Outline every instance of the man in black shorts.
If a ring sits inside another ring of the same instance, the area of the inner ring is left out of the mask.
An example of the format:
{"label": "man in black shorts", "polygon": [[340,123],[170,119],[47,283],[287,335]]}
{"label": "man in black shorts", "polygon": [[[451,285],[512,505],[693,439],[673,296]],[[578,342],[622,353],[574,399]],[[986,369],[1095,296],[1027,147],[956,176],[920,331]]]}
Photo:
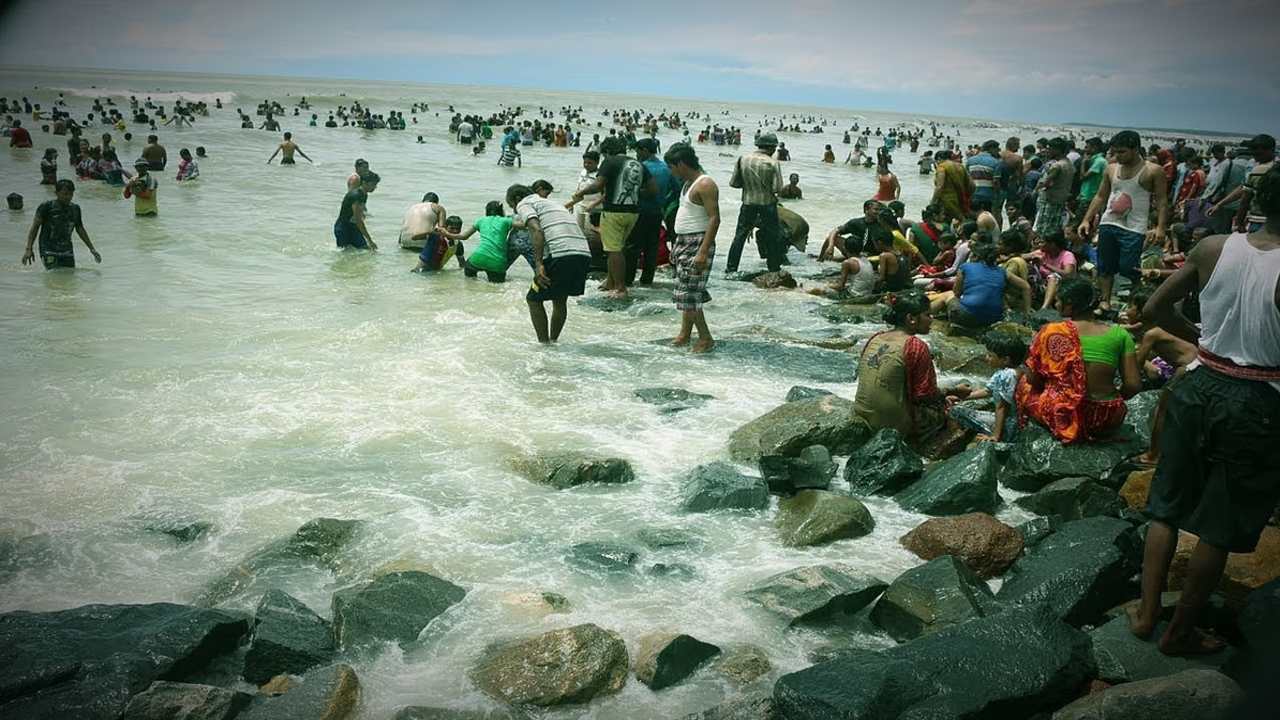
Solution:
{"label": "man in black shorts", "polygon": [[[559,203],[538,196],[528,186],[512,185],[507,191],[506,200],[529,231],[533,248],[535,279],[526,297],[532,323],[540,343],[556,342],[567,319],[567,297],[583,295],[591,255],[587,240],[572,215]],[[544,303],[549,300],[554,306],[549,323]]]}
{"label": "man in black shorts", "polygon": [[55,185],[56,199],[44,202],[37,207],[34,220],[28,235],[28,240],[22,260],[23,265],[34,263],[33,247],[38,237],[39,243],[39,254],[46,269],[65,268],[75,268],[75,261],[71,233],[73,228],[89,250],[95,261],[101,263],[101,257],[91,241],[83,225],[80,207],[71,201],[75,190],[73,181],[61,178]]}

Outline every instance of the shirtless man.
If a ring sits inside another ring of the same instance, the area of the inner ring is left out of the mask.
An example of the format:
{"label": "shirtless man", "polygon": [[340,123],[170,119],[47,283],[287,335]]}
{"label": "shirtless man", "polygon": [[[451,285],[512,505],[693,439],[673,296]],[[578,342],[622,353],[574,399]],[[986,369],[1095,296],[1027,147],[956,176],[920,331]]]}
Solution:
{"label": "shirtless man", "polygon": [[[423,195],[422,202],[409,206],[403,217],[399,243],[402,248],[416,250],[424,250],[437,233],[437,228],[444,228],[447,212],[439,203],[437,193],[429,192]],[[424,267],[421,260],[417,269]]]}
{"label": "shirtless man", "polygon": [[276,121],[271,113],[267,113],[265,120],[259,128],[274,132],[279,130],[279,123]]}
{"label": "shirtless man", "polygon": [[158,138],[155,134],[147,136],[147,143],[141,151],[141,157],[148,162],[148,169],[154,171],[163,171],[167,163],[167,152],[165,148],[158,143]]}
{"label": "shirtless man", "polygon": [[[1003,179],[1003,200],[1007,205],[1011,200],[1020,203],[1024,178],[1024,160],[1020,150],[1020,137],[1010,137],[1006,142],[1004,150],[1000,153],[1000,158],[1004,165]],[[999,210],[998,206],[995,210]]]}
{"label": "shirtless man", "polygon": [[291,132],[285,132],[283,136],[283,141],[268,159],[267,164],[269,164],[273,161],[277,154],[282,154],[280,165],[291,165],[296,163],[293,156],[295,152],[300,155],[309,162],[313,163],[312,159],[303,152],[297,144],[293,142]]}
{"label": "shirtless man", "polygon": [[353,190],[361,185],[361,177],[369,171],[369,165],[367,161],[363,159],[357,159],[354,164],[354,172],[348,177],[347,182],[348,191]]}
{"label": "shirtless man", "polygon": [[802,199],[802,190],[799,185],[800,176],[793,172],[789,177],[789,182],[778,193],[779,199]]}

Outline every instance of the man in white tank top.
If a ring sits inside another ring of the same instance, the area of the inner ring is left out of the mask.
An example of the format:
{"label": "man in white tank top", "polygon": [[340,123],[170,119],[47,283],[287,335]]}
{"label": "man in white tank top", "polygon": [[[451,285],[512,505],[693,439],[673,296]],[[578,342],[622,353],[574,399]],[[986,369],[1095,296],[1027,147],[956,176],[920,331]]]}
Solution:
{"label": "man in white tank top", "polygon": [[[1147,537],[1143,570],[1141,607],[1130,616],[1132,632],[1143,638],[1152,634],[1160,611],[1160,599],[1181,528],[1199,536],[1175,615],[1159,641],[1160,651],[1174,655],[1216,652],[1223,642],[1196,629],[1195,623],[1218,584],[1229,553],[1252,553],[1280,498],[1280,168],[1275,168],[1257,183],[1259,204],[1267,219],[1260,232],[1207,237],[1188,255],[1186,263],[1154,293],[1143,314],[1170,332],[1198,345],[1198,357],[1185,375],[1170,385],[1164,428],[1160,440],[1161,457],[1150,489],[1147,512],[1153,519]],[[1174,303],[1199,290],[1201,330],[1179,314]]]}
{"label": "man in white tank top", "polygon": [[674,303],[682,315],[682,326],[672,345],[687,345],[696,326],[699,340],[691,347],[691,352],[708,352],[713,348],[714,342],[705,320],[703,305],[711,298],[706,288],[715,251],[715,240],[720,224],[718,187],[712,178],[704,174],[694,149],[686,144],[675,144],[667,152],[664,159],[675,178],[682,183],[679,205],[673,226],[675,237],[670,253],[675,272]]}
{"label": "man in white tank top", "polygon": [[[1139,152],[1141,143],[1139,135],[1133,131],[1121,131],[1112,138],[1110,148],[1116,162],[1107,168],[1097,192],[1085,213],[1078,229],[1082,238],[1090,237],[1094,220],[1102,212],[1098,233],[1098,267],[1100,286],[1099,311],[1109,311],[1115,276],[1120,274],[1136,282],[1140,277],[1140,262],[1144,244],[1148,239],[1163,247],[1168,217],[1167,183],[1162,171],[1158,166],[1143,159]],[[1153,232],[1148,233],[1150,209],[1154,203],[1157,214],[1157,225]]]}

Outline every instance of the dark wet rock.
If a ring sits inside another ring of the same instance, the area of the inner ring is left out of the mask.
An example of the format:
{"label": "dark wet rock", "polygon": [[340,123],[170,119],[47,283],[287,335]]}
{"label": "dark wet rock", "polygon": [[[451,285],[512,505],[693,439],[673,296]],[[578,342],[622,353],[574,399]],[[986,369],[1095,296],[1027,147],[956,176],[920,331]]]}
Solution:
{"label": "dark wet rock", "polygon": [[133,696],[123,714],[124,720],[229,720],[241,712],[252,701],[253,696],[247,693],[206,685],[160,681],[153,683],[143,692]]}
{"label": "dark wet rock", "polygon": [[686,529],[671,527],[647,527],[639,530],[636,534],[636,539],[646,547],[652,549],[658,549],[695,546],[701,542],[701,538],[696,534]]}
{"label": "dark wet rock", "polygon": [[776,525],[781,543],[789,547],[803,547],[826,544],[841,539],[857,538],[870,533],[876,525],[868,509],[856,498],[821,490],[804,490],[793,496],[780,501]]}
{"label": "dark wet rock", "polygon": [[516,716],[505,710],[492,710],[488,711],[466,710],[420,706],[410,706],[399,709],[391,720],[517,720]]}
{"label": "dark wet rock", "polygon": [[869,303],[865,302],[845,302],[821,305],[813,310],[813,314],[835,323],[862,324],[879,324],[883,323],[885,307],[874,302]]}
{"label": "dark wet rock", "polygon": [[620,298],[616,298],[605,295],[595,295],[578,299],[578,305],[604,312],[617,312],[629,310],[634,305],[643,302],[633,294]]}
{"label": "dark wet rock", "polygon": [[1280,693],[1275,684],[1275,668],[1280,666],[1280,578],[1262,586],[1248,595],[1244,607],[1240,610],[1237,622],[1238,630],[1242,641],[1239,650],[1228,666],[1229,673],[1250,692],[1250,709],[1275,708],[1275,700],[1280,700]]}
{"label": "dark wet rock", "polygon": [[827,390],[797,385],[790,388],[786,396],[785,401],[790,402],[824,396],[832,395],[833,393]]}
{"label": "dark wet rock", "polygon": [[761,457],[759,463],[761,474],[772,493],[781,494],[789,494],[806,489],[827,489],[837,469],[829,451],[821,445],[815,445],[802,449],[798,457],[788,457],[780,455],[766,455]]}
{"label": "dark wet rock", "polygon": [[1013,503],[1039,515],[1060,517],[1064,522],[1096,516],[1118,516],[1124,504],[1115,491],[1087,478],[1065,478],[1053,482],[1033,494],[1016,499]]}
{"label": "dark wet rock", "polygon": [[1094,517],[1063,524],[1058,530],[1031,549],[1011,568],[997,596],[1003,603],[1048,603],[1058,615],[1074,626],[1092,622],[1102,617],[1106,610],[1128,599],[1132,591],[1127,582],[1137,569],[1140,552],[1134,526],[1115,518]]}
{"label": "dark wet rock", "polygon": [[353,668],[345,664],[337,664],[311,670],[303,676],[297,686],[290,689],[285,693],[254,705],[238,717],[241,720],[346,720],[355,716],[361,693],[360,681]]}
{"label": "dark wet rock", "polygon": [[884,428],[876,431],[865,444],[853,451],[844,468],[844,479],[850,486],[851,494],[860,496],[873,495],[891,495],[900,491],[921,477],[925,466],[920,456],[908,446],[896,429]]}
{"label": "dark wet rock", "polygon": [[1025,550],[1035,546],[1048,537],[1062,525],[1060,519],[1048,517],[1037,517],[1020,524],[1016,529],[1022,535]]}
{"label": "dark wet rock", "polygon": [[871,611],[870,619],[898,642],[905,642],[956,625],[991,614],[999,608],[987,584],[953,556],[943,556],[906,571],[890,584]]}
{"label": "dark wet rock", "polygon": [[636,678],[655,691],[678,684],[683,681],[721,652],[719,647],[699,640],[687,634],[665,633],[655,633],[640,637],[634,664]]}
{"label": "dark wet rock", "polygon": [[992,578],[1002,573],[1021,555],[1024,545],[1023,536],[1015,529],[984,513],[970,513],[963,515],[930,519],[918,526],[900,539],[901,544],[918,556],[927,561],[949,555],[955,557],[981,578]]}
{"label": "dark wet rock", "polygon": [[786,403],[735,430],[730,437],[729,450],[732,457],[743,462],[757,462],[762,455],[798,456],[801,450],[812,445],[823,445],[833,454],[846,454],[861,446],[871,434],[870,428],[853,414],[853,402],[833,395]]}
{"label": "dark wet rock", "polygon": [[4,583],[13,575],[25,569],[46,566],[53,561],[54,544],[51,536],[40,531],[36,525],[26,520],[11,518],[0,518],[0,583]]}
{"label": "dark wet rock", "polygon": [[1040,711],[1056,707],[1073,697],[1090,674],[1087,636],[1062,622],[1044,608],[1018,608],[962,624],[883,651],[859,651],[779,678],[772,695],[778,714],[790,720],[952,720],[986,718],[1028,718]]}
{"label": "dark wet rock", "polygon": [[1149,390],[1138,394],[1126,401],[1127,410],[1126,423],[1132,427],[1139,443],[1145,448],[1150,446],[1152,425],[1162,390]]}
{"label": "dark wet rock", "polygon": [[829,564],[803,567],[777,574],[764,580],[746,592],[745,596],[791,624],[818,623],[856,613],[874,601],[888,585],[884,581],[859,573],[851,565]]}
{"label": "dark wet rock", "polygon": [[958,515],[971,512],[993,513],[1001,503],[997,488],[997,476],[1000,472],[1000,462],[991,443],[983,443],[948,460],[931,466],[920,480],[894,495],[894,499],[905,509],[930,515]]}
{"label": "dark wet rock", "polygon": [[696,570],[691,566],[683,563],[655,563],[647,568],[645,572],[649,575],[655,577],[660,577],[671,578],[679,580],[687,580],[695,578],[697,574]]}
{"label": "dark wet rock", "polygon": [[513,705],[553,706],[586,702],[595,697],[616,692],[625,685],[628,668],[627,648],[619,635],[592,624],[583,624],[508,643],[498,644],[487,648],[469,676],[483,692],[500,701]]}
{"label": "dark wet rock", "polygon": [[741,270],[725,274],[725,279],[730,281],[745,282],[752,282],[757,278],[768,273],[768,270]]}
{"label": "dark wet rock", "polygon": [[713,360],[731,362],[735,367],[748,366],[771,372],[786,377],[821,383],[848,383],[855,377],[856,358],[848,353],[803,345],[733,338],[717,340]]}
{"label": "dark wet rock", "polygon": [[776,289],[780,288],[793,289],[797,287],[797,282],[793,276],[788,272],[784,270],[773,272],[767,272],[752,279],[752,283],[757,287],[763,289]]}
{"label": "dark wet rock", "polygon": [[298,675],[313,667],[327,663],[332,658],[335,649],[330,625],[304,604],[280,590],[269,590],[263,597],[257,607],[249,647],[244,659],[243,677],[247,681],[259,686],[279,674]]}
{"label": "dark wet rock", "polygon": [[244,614],[164,603],[141,605],[93,605],[53,612],[14,612],[0,615],[0,717],[28,719],[116,720],[122,714],[131,696],[148,688],[155,680],[181,680],[206,668],[216,657],[233,651],[250,628]]}
{"label": "dark wet rock", "polygon": [[635,391],[635,396],[643,402],[657,406],[660,412],[664,414],[672,414],[703,406],[709,400],[715,399],[711,395],[696,393],[681,389],[671,388],[643,388]]}
{"label": "dark wet rock", "polygon": [[747,644],[740,644],[726,648],[713,665],[713,670],[726,678],[736,686],[745,686],[773,671],[773,667],[765,650],[755,645]]}
{"label": "dark wet rock", "polygon": [[682,484],[680,508],[686,512],[704,512],[720,510],[759,510],[767,507],[769,501],[767,485],[762,478],[750,477],[738,471],[733,465],[718,461],[693,468]]}
{"label": "dark wet rock", "polygon": [[210,584],[194,603],[199,606],[211,607],[242,594],[254,586],[260,574],[278,565],[316,564],[335,571],[338,567],[339,554],[351,541],[361,525],[361,521],[326,518],[319,518],[307,522],[290,537],[274,542],[251,554],[220,579]]}
{"label": "dark wet rock", "polygon": [[345,650],[387,642],[397,642],[403,647],[415,642],[421,632],[432,620],[463,599],[467,590],[420,570],[387,573],[366,584],[339,591],[332,596],[333,633],[337,645]]}
{"label": "dark wet rock", "polygon": [[622,484],[634,480],[634,472],[629,462],[618,458],[598,458],[575,453],[559,453],[547,455],[516,458],[512,463],[517,472],[533,482],[562,490],[586,484]]}
{"label": "dark wet rock", "polygon": [[928,343],[938,371],[968,375],[990,376],[994,371],[987,360],[987,352],[984,346],[974,338],[942,335],[932,332],[928,337]]}
{"label": "dark wet rock", "polygon": [[188,543],[200,539],[206,535],[214,528],[212,522],[177,518],[157,518],[146,522],[143,529],[148,532],[166,535],[181,543]]}
{"label": "dark wet rock", "polygon": [[566,559],[573,566],[582,570],[608,573],[631,571],[639,557],[639,552],[631,546],[618,543],[593,541],[575,544],[570,548]]}
{"label": "dark wet rock", "polygon": [[[1214,654],[1191,657],[1171,657],[1160,652],[1155,642],[1139,639],[1129,630],[1129,620],[1127,616],[1115,617],[1105,624],[1089,632],[1097,678],[1113,684],[1132,682],[1170,675],[1186,670],[1201,668],[1217,669],[1229,661],[1234,653],[1230,647]],[[1162,623],[1155,632],[1162,633],[1165,628]]]}
{"label": "dark wet rock", "polygon": [[1084,697],[1061,709],[1052,716],[1052,720],[1212,720],[1231,717],[1246,717],[1239,714],[1238,706],[1245,696],[1239,686],[1231,679],[1214,670],[1202,669],[1190,669],[1171,675],[1116,686]]}
{"label": "dark wet rock", "polygon": [[938,462],[952,458],[970,447],[977,433],[971,429],[949,424],[941,430],[926,437],[913,439],[908,443],[917,453],[930,462]]}
{"label": "dark wet rock", "polygon": [[774,704],[772,698],[766,695],[750,695],[732,699],[700,713],[696,713],[686,716],[685,720],[783,720],[774,710]]}
{"label": "dark wet rock", "polygon": [[1046,308],[1032,312],[1027,318],[1027,323],[1033,330],[1037,331],[1044,325],[1064,320],[1058,311],[1051,308]]}
{"label": "dark wet rock", "polygon": [[1059,442],[1040,425],[1030,422],[1021,432],[1000,475],[1000,482],[1007,487],[1023,492],[1034,492],[1057,480],[1069,477],[1083,477],[1102,482],[1108,486],[1118,486],[1123,477],[1112,478],[1113,470],[1127,458],[1147,449],[1127,423],[1112,441],[1066,445]]}

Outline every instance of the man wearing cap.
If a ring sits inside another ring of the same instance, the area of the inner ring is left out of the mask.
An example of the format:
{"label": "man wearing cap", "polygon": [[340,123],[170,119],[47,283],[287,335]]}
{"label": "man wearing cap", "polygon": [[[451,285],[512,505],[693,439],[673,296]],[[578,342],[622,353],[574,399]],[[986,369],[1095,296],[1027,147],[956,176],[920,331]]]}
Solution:
{"label": "man wearing cap", "polygon": [[640,265],[640,257],[643,253],[643,267],[640,277],[640,284],[645,287],[652,284],[659,252],[659,231],[669,202],[673,193],[674,182],[671,171],[658,155],[658,143],[656,139],[647,137],[636,141],[636,156],[656,185],[656,194],[641,196],[639,217],[626,243],[626,284],[630,286]]}
{"label": "man wearing cap", "polygon": [[1244,184],[1238,187],[1211,208],[1209,214],[1213,216],[1236,201],[1241,200],[1233,225],[1238,232],[1258,232],[1267,221],[1260,205],[1257,190],[1263,178],[1272,168],[1275,157],[1275,138],[1267,134],[1259,134],[1245,143],[1253,155],[1254,165],[1249,171]]}
{"label": "man wearing cap", "polygon": [[998,189],[1003,183],[1004,164],[999,156],[1000,146],[996,140],[988,140],[983,144],[980,152],[968,158],[965,162],[965,167],[974,186],[971,204],[972,209],[977,212],[997,210],[993,215],[999,226],[1000,219],[999,214]]}
{"label": "man wearing cap", "polygon": [[136,173],[135,177],[126,184],[123,194],[125,198],[133,197],[135,201],[135,216],[154,216],[158,214],[157,199],[158,182],[149,172],[150,163],[144,158],[140,158],[135,161],[134,166]]}
{"label": "man wearing cap", "polygon": [[758,229],[757,242],[766,259],[768,271],[780,271],[785,251],[781,243],[777,209],[778,193],[783,187],[781,164],[772,156],[779,143],[774,133],[765,133],[756,138],[756,151],[738,157],[729,186],[742,189],[742,204],[739,211],[735,234],[728,256],[726,274],[737,272],[744,244],[753,229]]}

